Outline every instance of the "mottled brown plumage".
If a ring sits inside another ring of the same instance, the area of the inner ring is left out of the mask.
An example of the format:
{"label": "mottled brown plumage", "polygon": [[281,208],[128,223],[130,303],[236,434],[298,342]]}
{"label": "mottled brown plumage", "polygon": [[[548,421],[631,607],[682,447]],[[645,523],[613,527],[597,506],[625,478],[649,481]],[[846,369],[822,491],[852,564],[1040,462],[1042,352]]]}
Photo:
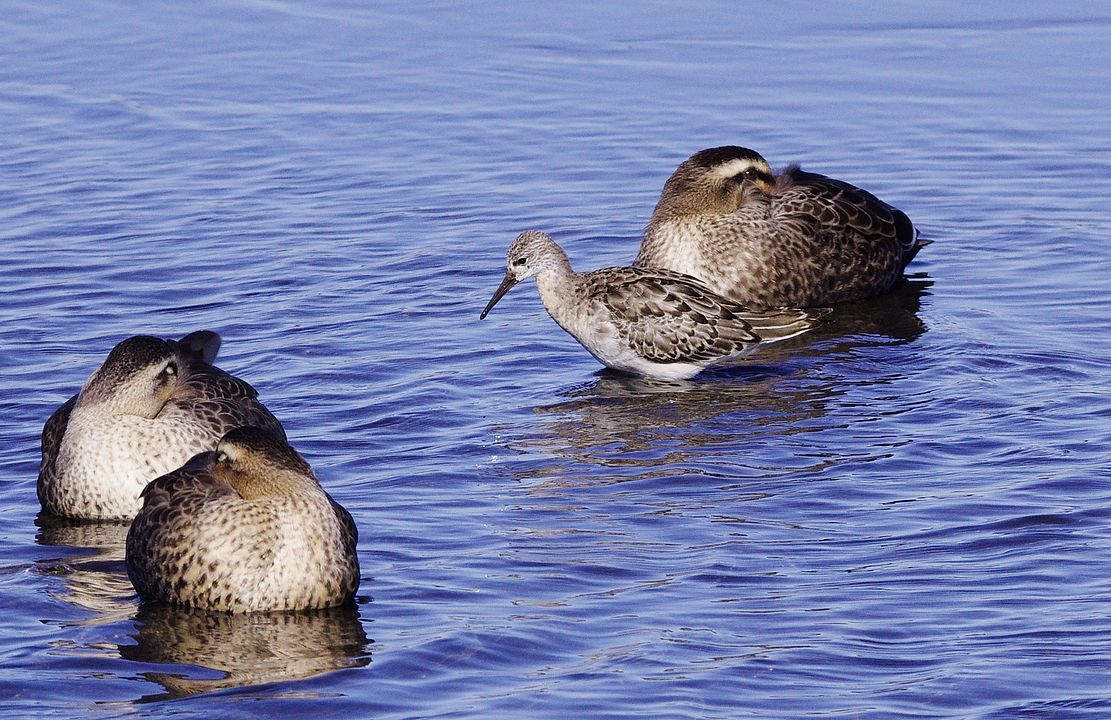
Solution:
{"label": "mottled brown plumage", "polygon": [[143,506],[128,532],[126,557],[129,575],[143,602],[165,602],[230,612],[309,609],[340,605],[352,600],[360,580],[356,549],[358,534],[353,518],[320,487],[307,462],[281,439],[259,428],[236,428],[222,438],[215,450],[199,454],[179,469],[153,480],[142,492]]}
{"label": "mottled brown plumage", "polygon": [[611,267],[582,274],[579,296],[584,303],[606,310],[631,348],[647,360],[662,363],[712,361],[735,353],[761,341],[751,325],[739,313],[744,310],[694,282],[690,277],[664,270],[651,268]]}
{"label": "mottled brown plumage", "polygon": [[776,176],[762,156],[744,147],[727,146],[700,151],[681,164],[666,182],[634,264],[639,267],[664,267],[696,277],[717,292],[752,308],[810,307],[854,300],[888,291],[901,275],[903,270],[925,243],[904,213],[853,185],[792,166]]}
{"label": "mottled brown plumage", "polygon": [[37,490],[42,509],[52,514],[85,519],[129,519],[139,509],[139,492],[148,481],[178,466],[200,450],[211,449],[225,432],[240,425],[256,425],[284,438],[284,428],[258,399],[256,390],[246,382],[212,365],[221,343],[218,334],[201,330],[176,341],[138,335],[119,342],[77,395],[70,398],[46,421],[41,438],[41,459]]}

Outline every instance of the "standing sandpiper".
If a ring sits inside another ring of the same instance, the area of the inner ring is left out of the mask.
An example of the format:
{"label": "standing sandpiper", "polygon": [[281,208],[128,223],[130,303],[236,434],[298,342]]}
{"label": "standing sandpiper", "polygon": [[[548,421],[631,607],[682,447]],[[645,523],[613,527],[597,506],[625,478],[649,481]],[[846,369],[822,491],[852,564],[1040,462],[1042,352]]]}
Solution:
{"label": "standing sandpiper", "polygon": [[521,233],[508,248],[505,278],[480,316],[484,318],[509,289],[524,279],[535,277],[543,304],[556,323],[580,342],[595,358],[608,367],[657,379],[676,380],[691,378],[711,364],[743,356],[761,344],[796,336],[814,326],[820,313],[787,308],[759,313],[720,296],[692,277],[667,270],[641,267],[611,267],[580,274],[573,270],[564,251],[545,233],[533,230]]}

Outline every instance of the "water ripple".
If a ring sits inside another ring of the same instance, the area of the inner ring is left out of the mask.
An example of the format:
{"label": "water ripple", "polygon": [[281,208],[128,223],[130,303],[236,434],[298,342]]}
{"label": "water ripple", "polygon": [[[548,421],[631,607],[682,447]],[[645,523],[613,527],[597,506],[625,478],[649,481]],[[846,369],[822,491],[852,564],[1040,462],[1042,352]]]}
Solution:
{"label": "water ripple", "polygon": [[[439,5],[431,11],[330,0],[306,4],[150,5],[12,3],[2,19],[0,102],[8,148],[0,159],[0,413],[0,507],[6,519],[0,538],[0,694],[11,714],[319,717],[322,700],[332,713],[381,717],[801,718],[1100,717],[1107,715],[1109,491],[1108,249],[1107,20],[1076,3],[999,14],[967,4],[893,8],[880,18],[853,6],[795,18],[775,4],[746,8],[742,31],[735,12],[651,2],[633,14],[619,6]],[[222,366],[254,383],[333,496],[352,511],[361,529],[362,590],[357,608],[315,616],[236,618],[138,606],[122,563],[122,526],[56,525],[39,516],[34,491],[41,424],[123,337],[140,332],[176,336],[203,327],[223,334]],[[662,384],[607,372],[549,320],[531,287],[517,290],[484,322],[477,315],[500,279],[508,241],[529,226],[553,231],[580,269],[628,262],[664,179],[693,150],[727,142],[756,147],[778,167],[793,161],[859,183],[906,209],[933,241],[891,295],[838,309],[820,329],[684,384]]]}

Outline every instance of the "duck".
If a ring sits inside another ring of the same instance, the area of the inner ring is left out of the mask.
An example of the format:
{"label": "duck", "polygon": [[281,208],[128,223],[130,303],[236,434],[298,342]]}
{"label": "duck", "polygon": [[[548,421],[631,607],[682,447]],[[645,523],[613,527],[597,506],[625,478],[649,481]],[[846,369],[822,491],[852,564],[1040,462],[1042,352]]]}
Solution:
{"label": "duck", "polygon": [[199,453],[178,469],[152,480],[141,492],[143,505],[128,529],[125,554],[128,575],[142,603],[165,603],[233,613],[309,610],[339,606],[352,602],[361,579],[357,554],[358,529],[351,515],[320,486],[308,462],[282,437],[262,428],[246,426],[232,429],[221,438],[213,450]]}
{"label": "duck", "polygon": [[498,302],[515,284],[535,276],[542,303],[551,317],[601,363],[612,369],[664,381],[689,379],[712,365],[744,356],[763,344],[784,340],[807,331],[818,323],[822,312],[791,309],[753,311],[716,293],[694,277],[664,269],[643,267],[610,267],[583,273],[573,271],[567,254],[546,232],[531,230],[520,233],[508,248],[505,277],[480,315],[483,320]]}
{"label": "duck", "polygon": [[75,395],[58,408],[45,423],[41,437],[41,458],[36,491],[43,511],[50,515],[88,520],[129,521],[141,507],[140,492],[149,481],[176,468],[198,452],[211,449],[228,430],[241,425],[258,425],[284,437],[284,429],[249,383],[213,365],[222,341],[218,333],[202,329],[175,341],[141,334],[121,340]]}
{"label": "duck", "polygon": [[633,263],[637,267],[664,268],[694,276],[718,293],[754,309],[827,306],[861,299],[890,291],[921,248],[928,244],[905,213],[853,184],[791,166],[777,174],[759,153],[737,145],[703,149],[682,162],[666,181]]}

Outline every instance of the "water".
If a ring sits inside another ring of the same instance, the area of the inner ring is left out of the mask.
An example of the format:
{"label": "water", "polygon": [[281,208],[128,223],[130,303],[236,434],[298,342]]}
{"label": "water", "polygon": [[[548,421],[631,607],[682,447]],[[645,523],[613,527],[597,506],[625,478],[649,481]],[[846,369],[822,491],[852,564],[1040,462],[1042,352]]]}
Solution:
{"label": "water", "polygon": [[[1109,264],[1111,14],[1090,3],[946,3],[838,4],[809,12],[775,3],[520,4],[206,3],[8,3],[0,11],[0,284],[0,711],[6,717],[52,716],[586,718],[1101,718],[1111,715],[1111,540]],[[306,616],[237,618],[138,606],[122,566],[122,526],[55,526],[38,521],[34,488],[41,424],[124,336],[141,332],[177,336],[204,326],[224,335],[221,365],[255,384],[330,491],[359,522],[363,581],[356,610]],[[533,287],[516,288],[484,322],[477,315],[501,278],[505,247],[520,229],[549,230],[582,269],[629,261],[664,179],[691,152],[718,144],[750,145],[780,167],[791,161],[862,185],[905,210],[934,241],[911,267],[911,280],[891,296],[842,310],[820,331],[677,389],[606,373],[543,313]]]}

